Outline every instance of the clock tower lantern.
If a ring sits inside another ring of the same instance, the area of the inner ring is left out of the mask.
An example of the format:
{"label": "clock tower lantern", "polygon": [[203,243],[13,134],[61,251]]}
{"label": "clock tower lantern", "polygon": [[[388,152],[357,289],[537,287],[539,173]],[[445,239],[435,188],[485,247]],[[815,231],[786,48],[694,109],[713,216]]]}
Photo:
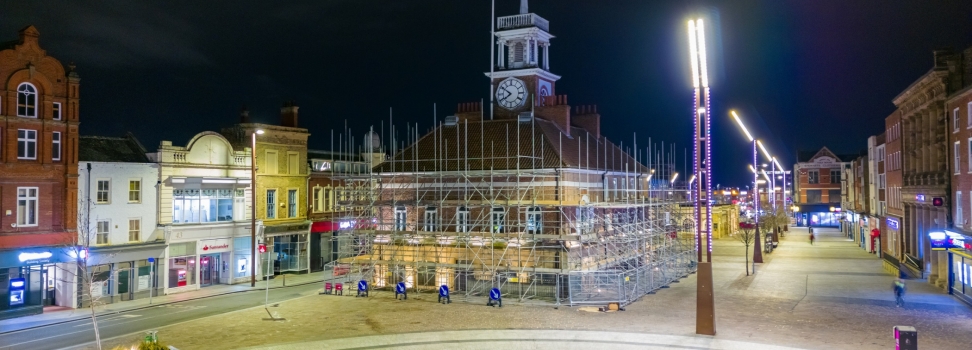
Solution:
{"label": "clock tower lantern", "polygon": [[492,80],[494,108],[494,118],[515,118],[519,112],[530,110],[532,101],[537,101],[541,96],[554,96],[554,84],[560,77],[549,72],[549,53],[550,39],[554,37],[549,32],[549,21],[528,11],[527,0],[521,0],[520,14],[496,18],[495,44],[496,48],[496,63],[493,71],[485,74]]}

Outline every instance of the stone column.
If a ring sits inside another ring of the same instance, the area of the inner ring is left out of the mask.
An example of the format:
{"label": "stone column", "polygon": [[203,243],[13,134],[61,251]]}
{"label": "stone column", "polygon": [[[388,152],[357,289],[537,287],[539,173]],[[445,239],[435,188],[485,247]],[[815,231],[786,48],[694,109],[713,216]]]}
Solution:
{"label": "stone column", "polygon": [[497,64],[501,69],[505,69],[505,57],[504,53],[505,53],[506,42],[502,40],[500,40],[499,42],[498,40],[497,59],[498,60]]}

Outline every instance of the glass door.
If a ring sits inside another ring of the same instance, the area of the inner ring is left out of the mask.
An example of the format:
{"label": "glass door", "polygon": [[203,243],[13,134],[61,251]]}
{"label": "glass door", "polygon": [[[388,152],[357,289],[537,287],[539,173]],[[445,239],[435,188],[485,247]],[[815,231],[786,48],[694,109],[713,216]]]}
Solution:
{"label": "glass door", "polygon": [[200,258],[201,267],[200,268],[201,277],[200,280],[201,287],[210,286],[214,283],[213,278],[213,267],[217,265],[215,260],[213,256],[205,255]]}

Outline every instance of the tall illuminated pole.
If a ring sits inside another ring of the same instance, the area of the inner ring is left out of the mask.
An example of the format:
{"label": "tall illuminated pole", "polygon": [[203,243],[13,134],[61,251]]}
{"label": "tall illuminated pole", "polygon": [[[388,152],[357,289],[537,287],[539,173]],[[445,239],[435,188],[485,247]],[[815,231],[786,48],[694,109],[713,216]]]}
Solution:
{"label": "tall illuminated pole", "polygon": [[[775,191],[775,175],[768,182],[770,189],[768,192],[768,198],[771,205],[775,213],[776,208]],[[770,163],[770,168],[772,172],[773,166],[773,162],[775,162],[775,158],[771,156],[764,146],[762,145],[761,141],[757,140],[757,144],[764,155]],[[773,173],[775,174],[775,170]]]}
{"label": "tall illuminated pole", "polygon": [[256,136],[264,133],[264,131],[257,129],[251,135],[251,260],[251,287],[255,287],[256,277],[256,263],[257,259],[256,250],[256,187],[256,168],[255,163],[256,159],[255,155],[256,141]]}
{"label": "tall illuminated pole", "polygon": [[[786,171],[774,157],[774,163],[777,168],[782,174],[783,190],[782,197],[784,209],[785,214],[787,212],[788,208],[786,201],[786,193],[788,185],[787,186]],[[786,214],[789,215],[789,213]]]}
{"label": "tall illuminated pole", "polygon": [[748,140],[752,143],[752,163],[751,168],[754,178],[753,204],[754,208],[754,212],[755,228],[753,262],[756,263],[763,263],[761,248],[762,243],[760,239],[759,216],[759,201],[757,165],[757,141],[747,129],[735,111],[730,112],[734,119],[746,136]]}
{"label": "tall illuminated pole", "polygon": [[[688,21],[688,27],[690,54],[694,91],[694,106],[693,113],[694,131],[694,177],[699,180],[690,185],[694,196],[695,228],[695,236],[698,262],[696,334],[715,335],[714,298],[714,291],[711,261],[712,239],[711,163],[710,136],[710,91],[708,83],[704,24],[702,19]],[[703,261],[702,249],[707,250]]]}

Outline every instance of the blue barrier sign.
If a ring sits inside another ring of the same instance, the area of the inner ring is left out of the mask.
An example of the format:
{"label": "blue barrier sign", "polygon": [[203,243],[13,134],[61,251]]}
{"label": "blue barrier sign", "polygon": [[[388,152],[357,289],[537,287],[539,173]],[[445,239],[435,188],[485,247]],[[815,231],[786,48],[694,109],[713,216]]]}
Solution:
{"label": "blue barrier sign", "polygon": [[441,285],[439,288],[439,296],[445,297],[449,296],[449,289],[447,285]]}
{"label": "blue barrier sign", "polygon": [[489,295],[490,299],[495,300],[499,300],[501,296],[501,293],[499,289],[497,288],[492,288]]}
{"label": "blue barrier sign", "polygon": [[396,292],[399,293],[405,293],[406,286],[404,282],[398,282],[396,286]]}
{"label": "blue barrier sign", "polygon": [[357,289],[360,290],[367,290],[367,281],[363,280],[360,280],[357,285]]}
{"label": "blue barrier sign", "polygon": [[149,263],[151,263],[155,262],[155,258],[151,257],[150,257],[147,259]]}

